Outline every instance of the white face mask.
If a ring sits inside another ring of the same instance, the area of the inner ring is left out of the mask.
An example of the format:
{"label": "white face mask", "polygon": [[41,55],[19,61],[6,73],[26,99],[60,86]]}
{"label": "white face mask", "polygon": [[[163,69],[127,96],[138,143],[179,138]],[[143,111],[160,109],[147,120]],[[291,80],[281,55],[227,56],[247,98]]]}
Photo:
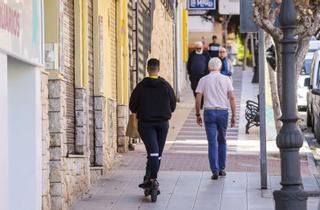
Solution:
{"label": "white face mask", "polygon": [[196,54],[202,54],[203,52],[203,50],[197,51],[199,50],[196,50]]}

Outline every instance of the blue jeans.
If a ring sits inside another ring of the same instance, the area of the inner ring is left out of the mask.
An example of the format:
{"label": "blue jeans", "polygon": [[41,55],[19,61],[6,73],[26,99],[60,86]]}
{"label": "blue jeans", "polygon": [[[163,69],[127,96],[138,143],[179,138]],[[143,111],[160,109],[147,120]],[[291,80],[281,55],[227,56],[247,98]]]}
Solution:
{"label": "blue jeans", "polygon": [[228,122],[228,110],[204,110],[204,121],[208,142],[208,154],[211,170],[213,174],[217,172],[225,169],[226,155],[226,134]]}

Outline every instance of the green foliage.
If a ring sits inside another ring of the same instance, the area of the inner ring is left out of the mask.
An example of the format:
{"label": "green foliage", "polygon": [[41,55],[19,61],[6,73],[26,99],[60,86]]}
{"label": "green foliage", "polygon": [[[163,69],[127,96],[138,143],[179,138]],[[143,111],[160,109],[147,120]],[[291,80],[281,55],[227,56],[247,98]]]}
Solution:
{"label": "green foliage", "polygon": [[244,57],[244,48],[243,39],[242,41],[240,37],[237,33],[236,40],[236,46],[237,54],[237,58],[239,61],[243,61]]}
{"label": "green foliage", "polygon": [[[237,33],[236,40],[236,44],[237,56],[237,60],[240,61],[244,61],[244,39],[238,34]],[[247,49],[247,62],[249,65],[250,61],[251,63],[252,55],[249,49]]]}

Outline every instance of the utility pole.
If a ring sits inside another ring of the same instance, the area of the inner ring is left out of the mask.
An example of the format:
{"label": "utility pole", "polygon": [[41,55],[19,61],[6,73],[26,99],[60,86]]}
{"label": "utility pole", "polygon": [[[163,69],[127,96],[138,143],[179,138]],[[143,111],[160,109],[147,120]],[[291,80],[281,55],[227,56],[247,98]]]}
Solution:
{"label": "utility pole", "polygon": [[266,137],[266,110],[265,89],[265,85],[266,87],[265,80],[265,38],[264,31],[260,28],[258,32],[259,46],[259,60],[258,64],[259,72],[259,97],[260,119],[260,171],[261,189],[267,189],[267,158]]}

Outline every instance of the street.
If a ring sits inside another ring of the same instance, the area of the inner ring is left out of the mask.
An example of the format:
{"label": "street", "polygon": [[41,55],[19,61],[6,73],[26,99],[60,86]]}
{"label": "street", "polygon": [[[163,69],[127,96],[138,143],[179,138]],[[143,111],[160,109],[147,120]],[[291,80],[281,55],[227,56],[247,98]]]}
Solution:
{"label": "street", "polygon": [[[215,180],[210,179],[211,174],[207,157],[207,143],[204,129],[196,125],[194,110],[194,101],[191,91],[187,88],[170,123],[170,129],[164,154],[162,159],[159,180],[161,193],[158,197],[157,203],[150,203],[150,198],[143,196],[143,191],[137,185],[142,182],[146,158],[143,144],[137,144],[135,150],[119,157],[118,167],[105,176],[94,185],[88,194],[76,202],[72,210],[133,209],[173,209],[178,210],[195,209],[204,210],[208,209],[231,210],[265,210],[274,208],[273,190],[280,189],[280,160],[278,150],[274,141],[268,141],[268,189],[260,191],[259,156],[259,128],[250,128],[250,134],[245,134],[245,121],[244,117],[245,101],[249,99],[255,100],[259,85],[251,83],[252,74],[251,70],[243,71],[237,68],[233,77],[234,86],[236,90],[237,102],[237,128],[228,129],[227,133],[228,155],[227,160],[226,177]],[[313,161],[308,145],[305,143],[301,150],[301,170],[305,190],[319,190],[319,185],[317,179],[318,171]],[[316,210],[318,205],[318,198],[309,198],[308,203],[308,210]]]}

